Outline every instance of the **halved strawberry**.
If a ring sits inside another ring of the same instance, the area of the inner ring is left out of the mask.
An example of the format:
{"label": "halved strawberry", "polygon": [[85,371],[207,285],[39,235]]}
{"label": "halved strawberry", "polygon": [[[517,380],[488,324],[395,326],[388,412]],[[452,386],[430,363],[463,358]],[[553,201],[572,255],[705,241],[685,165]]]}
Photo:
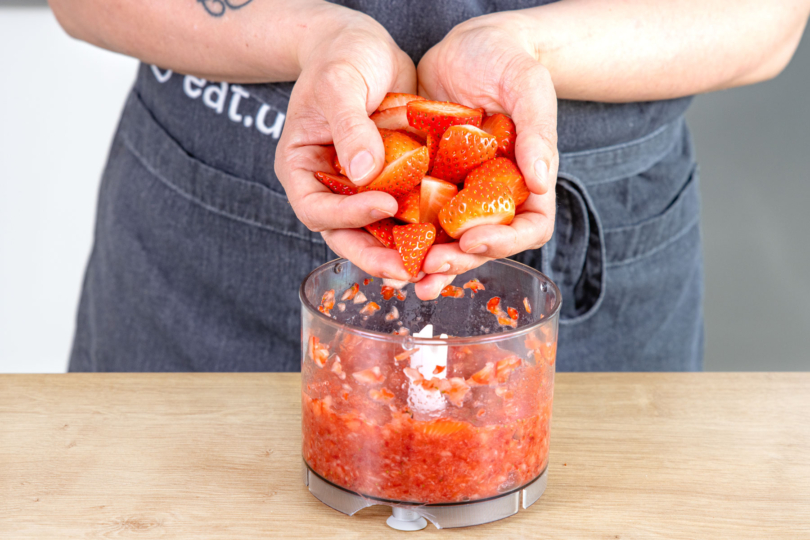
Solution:
{"label": "halved strawberry", "polygon": [[397,248],[403,261],[406,270],[413,276],[417,276],[422,267],[422,263],[426,255],[429,248],[434,242],[436,235],[436,228],[431,224],[424,224],[420,223],[394,227],[393,234]]}
{"label": "halved strawberry", "polygon": [[408,121],[407,106],[399,106],[376,112],[371,115],[370,119],[375,123],[378,128],[383,128],[393,130],[400,130],[416,134],[424,140],[425,134],[410,125]]}
{"label": "halved strawberry", "polygon": [[482,117],[482,111],[473,109],[455,103],[423,100],[411,102],[407,104],[407,119],[410,126],[427,134],[432,134],[440,137],[449,127],[457,125],[472,125],[480,128]]}
{"label": "halved strawberry", "polygon": [[358,189],[360,193],[373,190],[386,192],[398,199],[409,193],[413,188],[419,184],[427,172],[428,164],[428,152],[425,146],[405,153],[395,160],[385,166],[379,176],[369,184]]}
{"label": "halved strawberry", "polygon": [[393,217],[407,223],[420,223],[420,188],[418,185],[410,192],[398,200],[398,212]]}
{"label": "halved strawberry", "polygon": [[416,95],[405,93],[392,93],[388,92],[385,97],[377,109],[377,112],[396,107],[405,106],[412,101],[424,100],[425,98]]}
{"label": "halved strawberry", "polygon": [[435,158],[439,148],[439,144],[441,136],[431,134],[427,134],[425,144],[428,148],[429,154],[429,173],[433,167],[435,163]]}
{"label": "halved strawberry", "polygon": [[432,176],[457,184],[464,180],[469,173],[481,164],[495,157],[497,149],[497,141],[495,137],[472,125],[464,125],[460,126],[453,126],[446,130],[439,143],[439,147],[432,171]]}
{"label": "halved strawberry", "polygon": [[509,189],[504,183],[482,180],[462,189],[440,212],[439,217],[441,226],[451,237],[458,239],[470,228],[481,225],[511,224],[515,214],[515,204]]}
{"label": "halved strawberry", "polygon": [[523,176],[517,166],[514,162],[504,157],[497,157],[482,164],[467,175],[465,182],[465,187],[475,182],[482,180],[492,180],[501,182],[507,185],[510,189],[516,206],[521,204],[528,198],[530,193],[527,187]]}
{"label": "halved strawberry", "polygon": [[383,141],[385,152],[385,164],[389,164],[408,152],[424,146],[408,133],[387,129],[379,129]]}
{"label": "halved strawberry", "polygon": [[[391,218],[384,219],[365,226],[365,229],[381,242],[386,247],[392,249],[396,249],[393,233],[393,228],[398,224]],[[369,284],[364,281],[364,285]]]}
{"label": "halved strawberry", "polygon": [[315,172],[314,175],[321,183],[327,187],[334,193],[344,195],[353,195],[358,193],[358,189],[347,177],[324,172]]}
{"label": "halved strawberry", "polygon": [[454,184],[429,176],[425,176],[422,180],[420,187],[419,221],[423,223],[431,223],[438,228],[439,224],[438,215],[440,211],[458,192],[458,187]]}
{"label": "halved strawberry", "polygon": [[498,141],[498,155],[515,161],[515,151],[516,131],[515,124],[509,116],[501,113],[497,113],[486,118],[481,124],[481,128],[488,133],[495,136]]}

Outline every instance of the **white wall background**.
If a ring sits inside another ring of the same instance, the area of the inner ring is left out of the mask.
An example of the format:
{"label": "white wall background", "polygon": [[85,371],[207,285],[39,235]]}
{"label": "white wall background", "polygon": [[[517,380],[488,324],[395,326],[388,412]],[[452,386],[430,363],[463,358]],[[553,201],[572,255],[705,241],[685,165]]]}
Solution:
{"label": "white wall background", "polygon": [[[49,10],[42,7],[12,8],[25,0],[0,0],[0,372],[60,372],[66,369],[82,275],[91,244],[97,188],[107,149],[127,92],[135,76],[136,61],[71,40],[59,28]],[[699,97],[687,115],[695,137],[701,166],[706,269],[706,370],[810,370],[810,151],[810,43],[805,38],[788,70],[775,80],[763,84]]]}
{"label": "white wall background", "polygon": [[0,372],[65,372],[80,285],[91,242],[97,189],[107,150],[129,86],[134,80],[137,62],[70,39],[57,24],[50,10],[42,8],[0,8],[0,195]]}

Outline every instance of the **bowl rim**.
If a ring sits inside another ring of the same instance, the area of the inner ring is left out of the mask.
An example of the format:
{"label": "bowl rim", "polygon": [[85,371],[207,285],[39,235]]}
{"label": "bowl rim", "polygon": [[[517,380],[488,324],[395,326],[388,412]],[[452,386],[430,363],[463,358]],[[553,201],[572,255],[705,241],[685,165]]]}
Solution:
{"label": "bowl rim", "polygon": [[508,259],[497,259],[489,261],[484,264],[502,264],[537,275],[548,283],[556,295],[556,301],[549,315],[521,328],[515,330],[477,336],[472,336],[440,338],[428,338],[416,337],[411,334],[403,335],[397,335],[354,327],[341,323],[319,311],[306,297],[304,290],[306,284],[312,276],[329,268],[346,263],[354,264],[344,258],[336,258],[322,265],[310,272],[302,282],[299,288],[299,297],[301,304],[310,314],[340,331],[347,332],[367,338],[396,343],[401,343],[406,341],[415,345],[433,346],[440,345],[457,346],[495,342],[519,337],[530,333],[536,329],[557,322],[562,302],[561,292],[558,286],[547,276],[533,267]]}

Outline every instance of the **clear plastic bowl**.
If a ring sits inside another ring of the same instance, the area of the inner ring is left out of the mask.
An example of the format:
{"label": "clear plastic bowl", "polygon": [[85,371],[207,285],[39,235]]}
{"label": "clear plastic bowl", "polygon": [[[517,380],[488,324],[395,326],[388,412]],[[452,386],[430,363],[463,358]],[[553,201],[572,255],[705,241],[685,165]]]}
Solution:
{"label": "clear plastic bowl", "polygon": [[[340,258],[318,268],[301,285],[302,319],[302,365],[303,457],[309,469],[329,483],[366,498],[397,504],[441,504],[479,501],[520,490],[543,474],[547,466],[560,298],[560,291],[548,278],[530,267],[508,260],[493,261],[456,278],[454,285],[464,293],[463,298],[440,296],[436,301],[420,302],[410,284],[398,295],[393,288],[384,292],[381,279],[371,279],[351,263]],[[430,325],[436,338],[414,336]],[[475,279],[486,289],[474,293]]]}

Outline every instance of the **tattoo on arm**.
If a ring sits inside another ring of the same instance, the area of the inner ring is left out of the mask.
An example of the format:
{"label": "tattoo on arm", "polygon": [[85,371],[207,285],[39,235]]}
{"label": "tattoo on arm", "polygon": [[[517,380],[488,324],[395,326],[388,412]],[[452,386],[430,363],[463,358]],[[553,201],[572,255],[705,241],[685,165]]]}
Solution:
{"label": "tattoo on arm", "polygon": [[228,9],[235,10],[242,8],[252,2],[254,0],[197,0],[203,7],[208,14],[214,17],[221,17]]}

